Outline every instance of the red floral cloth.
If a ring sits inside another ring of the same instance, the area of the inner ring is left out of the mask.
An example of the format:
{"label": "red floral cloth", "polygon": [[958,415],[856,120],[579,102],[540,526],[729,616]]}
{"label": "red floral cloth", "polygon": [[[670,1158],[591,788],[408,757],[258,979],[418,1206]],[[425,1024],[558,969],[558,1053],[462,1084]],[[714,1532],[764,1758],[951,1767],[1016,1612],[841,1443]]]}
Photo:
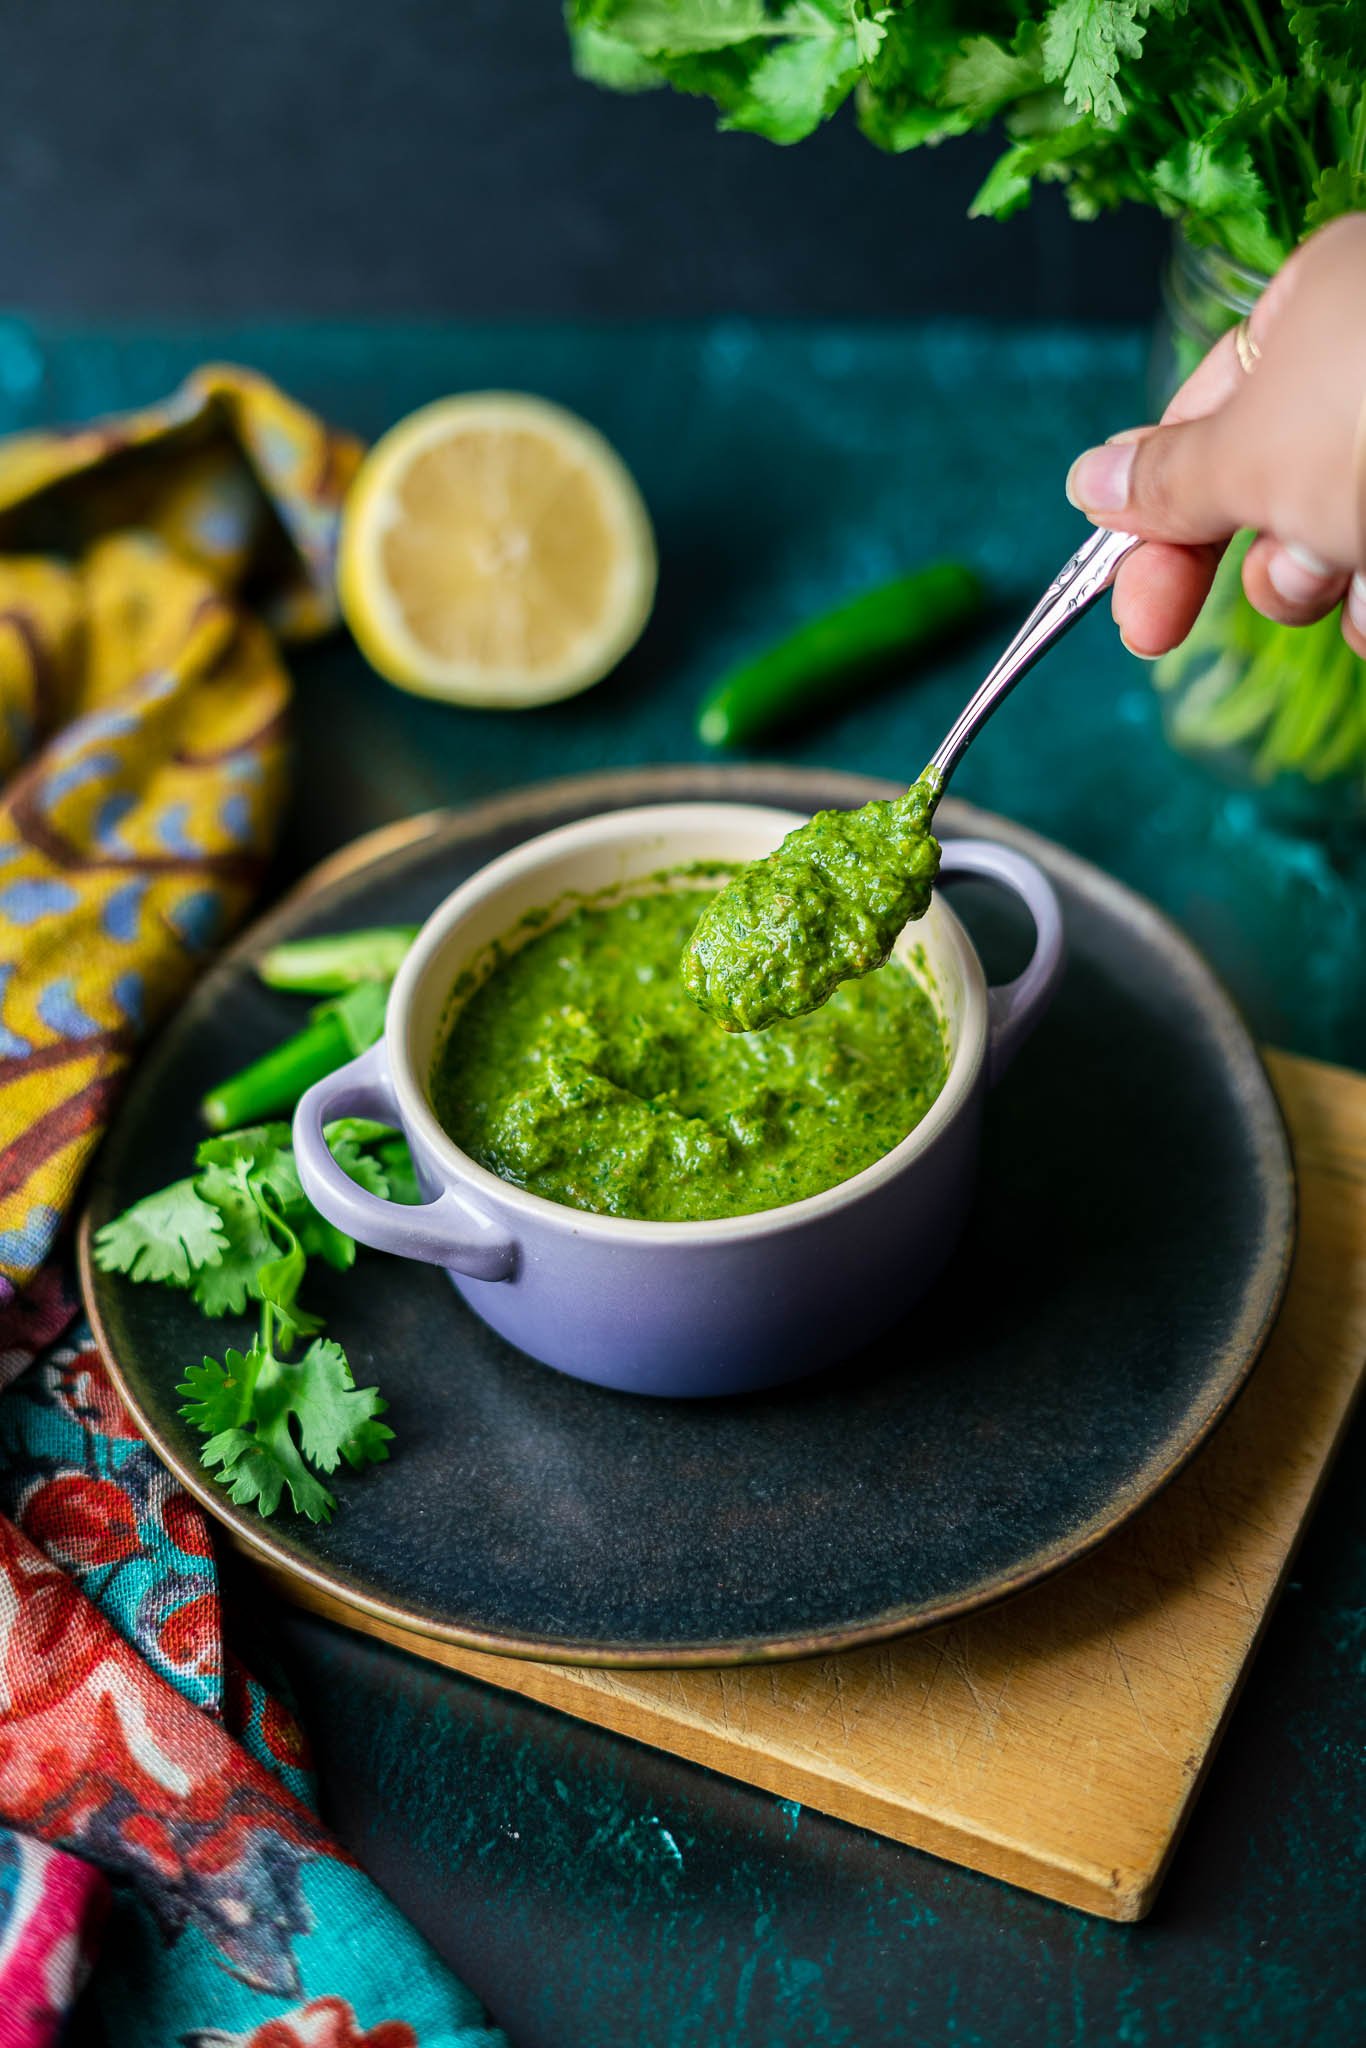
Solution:
{"label": "red floral cloth", "polygon": [[[84,1325],[23,1369],[0,1399],[0,1823],[0,2048],[47,2048],[82,1982],[106,1903],[123,1940],[106,1941],[94,1985],[107,2035],[137,2048],[361,2048],[488,2048],[499,2040],[472,1999],[330,1837],[313,1811],[306,1745],[293,1715],[224,1649],[220,1597],[208,1524],[128,1423]],[[29,1307],[27,1331],[3,1352],[11,1368],[63,1319],[61,1293],[48,1286]]]}

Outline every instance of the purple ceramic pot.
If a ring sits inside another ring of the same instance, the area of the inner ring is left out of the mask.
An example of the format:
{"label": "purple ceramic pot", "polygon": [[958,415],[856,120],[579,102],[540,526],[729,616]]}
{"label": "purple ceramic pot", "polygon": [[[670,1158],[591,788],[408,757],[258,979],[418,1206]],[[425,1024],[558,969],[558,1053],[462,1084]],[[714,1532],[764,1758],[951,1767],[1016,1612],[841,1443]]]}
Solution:
{"label": "purple ceramic pot", "polygon": [[[940,895],[897,949],[937,1003],[951,1047],[946,1086],[920,1125],[888,1155],[838,1187],[773,1211],[708,1222],[656,1223],[587,1214],[512,1187],[472,1160],[444,1133],[428,1101],[428,1078],[458,975],[485,973],[525,914],[594,894],[645,889],[661,871],[705,863],[739,864],[771,850],[800,817],[748,804],[687,803],[605,813],[548,833],[495,860],[455,891],[426,922],[394,983],[383,1042],[312,1088],[299,1104],[293,1131],[302,1184],[321,1214],[365,1245],[445,1267],[465,1300],[492,1327],[529,1355],[576,1377],[625,1391],[687,1398],[743,1393],[800,1377],[851,1353],[901,1316],[938,1273],[960,1233],[974,1184],[983,1097],[1044,1010],[1063,969],[1063,937],[1058,899],[1040,869],[1019,853],[979,840],[945,845],[942,875],[993,879],[1022,898],[1036,925],[1035,954],[1016,981],[989,990],[973,944]],[[322,1134],[329,1121],[351,1115],[375,1118],[403,1129],[426,1201],[415,1207],[392,1204],[358,1187],[335,1165]]]}

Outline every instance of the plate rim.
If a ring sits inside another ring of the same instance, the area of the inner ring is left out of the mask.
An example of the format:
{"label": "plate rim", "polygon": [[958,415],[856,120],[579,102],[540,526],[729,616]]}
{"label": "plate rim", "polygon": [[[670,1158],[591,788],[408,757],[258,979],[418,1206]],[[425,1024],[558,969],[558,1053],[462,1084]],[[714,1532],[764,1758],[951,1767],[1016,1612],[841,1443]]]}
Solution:
{"label": "plate rim", "polygon": [[[1260,1086],[1256,1155],[1269,1203],[1260,1254],[1224,1354],[1230,1361],[1221,1392],[1173,1457],[1145,1467],[1081,1529],[1025,1559],[1013,1570],[939,1600],[904,1603],[856,1623],[801,1633],[646,1646],[493,1632],[444,1620],[367,1591],[282,1545],[267,1522],[236,1506],[198,1465],[189,1466],[148,1417],[118,1358],[101,1306],[92,1252],[93,1196],[84,1199],[76,1243],[80,1288],[97,1350],[124,1406],[160,1461],[243,1550],[269,1567],[275,1584],[299,1580],[331,1602],[373,1621],[459,1650],[520,1660],[604,1669],[722,1668],[832,1654],[950,1623],[1023,1592],[1090,1554],[1164,1491],[1197,1455],[1247,1385],[1283,1305],[1298,1239],[1299,1181],[1281,1104],[1258,1049],[1228,989],[1174,920],[1143,896],[1096,865],[1031,829],[959,799],[946,797],[940,813],[949,835],[992,837],[1038,859],[1095,901],[1098,896],[1127,923],[1143,925],[1182,970],[1241,1094]],[[897,793],[901,785],[855,771],[754,764],[683,764],[601,771],[541,781],[465,805],[437,808],[372,830],[317,863],[216,957],[210,972],[248,964],[317,897],[439,840],[454,846],[512,824],[536,824],[572,805],[614,800],[630,788],[639,802],[714,799],[742,780],[754,801],[783,798],[789,807],[858,804]]]}

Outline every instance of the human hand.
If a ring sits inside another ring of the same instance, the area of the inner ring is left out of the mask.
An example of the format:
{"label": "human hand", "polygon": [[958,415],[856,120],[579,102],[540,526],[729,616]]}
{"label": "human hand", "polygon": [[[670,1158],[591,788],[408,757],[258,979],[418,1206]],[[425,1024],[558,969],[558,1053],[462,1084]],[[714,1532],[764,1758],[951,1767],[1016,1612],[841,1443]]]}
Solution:
{"label": "human hand", "polygon": [[1309,239],[1285,264],[1254,309],[1247,328],[1258,357],[1249,372],[1240,364],[1234,332],[1223,336],[1174,396],[1159,426],[1130,429],[1076,459],[1067,479],[1067,497],[1099,525],[1143,535],[1145,543],[1122,564],[1111,602],[1125,646],[1151,659],[1182,641],[1204,602],[1225,543],[1243,527],[1257,531],[1241,570],[1246,595],[1259,611],[1282,624],[1309,624],[1343,601],[1342,634],[1356,653],[1366,658],[1366,213],[1336,221]]}

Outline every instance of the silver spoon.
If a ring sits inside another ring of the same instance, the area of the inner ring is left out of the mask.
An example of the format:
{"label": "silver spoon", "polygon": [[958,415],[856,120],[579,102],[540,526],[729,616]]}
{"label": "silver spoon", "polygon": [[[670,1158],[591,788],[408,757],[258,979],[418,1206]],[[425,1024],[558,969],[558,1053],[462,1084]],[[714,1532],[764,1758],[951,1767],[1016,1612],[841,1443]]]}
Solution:
{"label": "silver spoon", "polygon": [[1121,563],[1139,543],[1139,536],[1099,528],[1062,568],[960,714],[920,777],[938,796],[974,738],[1017,683],[1111,585]]}

